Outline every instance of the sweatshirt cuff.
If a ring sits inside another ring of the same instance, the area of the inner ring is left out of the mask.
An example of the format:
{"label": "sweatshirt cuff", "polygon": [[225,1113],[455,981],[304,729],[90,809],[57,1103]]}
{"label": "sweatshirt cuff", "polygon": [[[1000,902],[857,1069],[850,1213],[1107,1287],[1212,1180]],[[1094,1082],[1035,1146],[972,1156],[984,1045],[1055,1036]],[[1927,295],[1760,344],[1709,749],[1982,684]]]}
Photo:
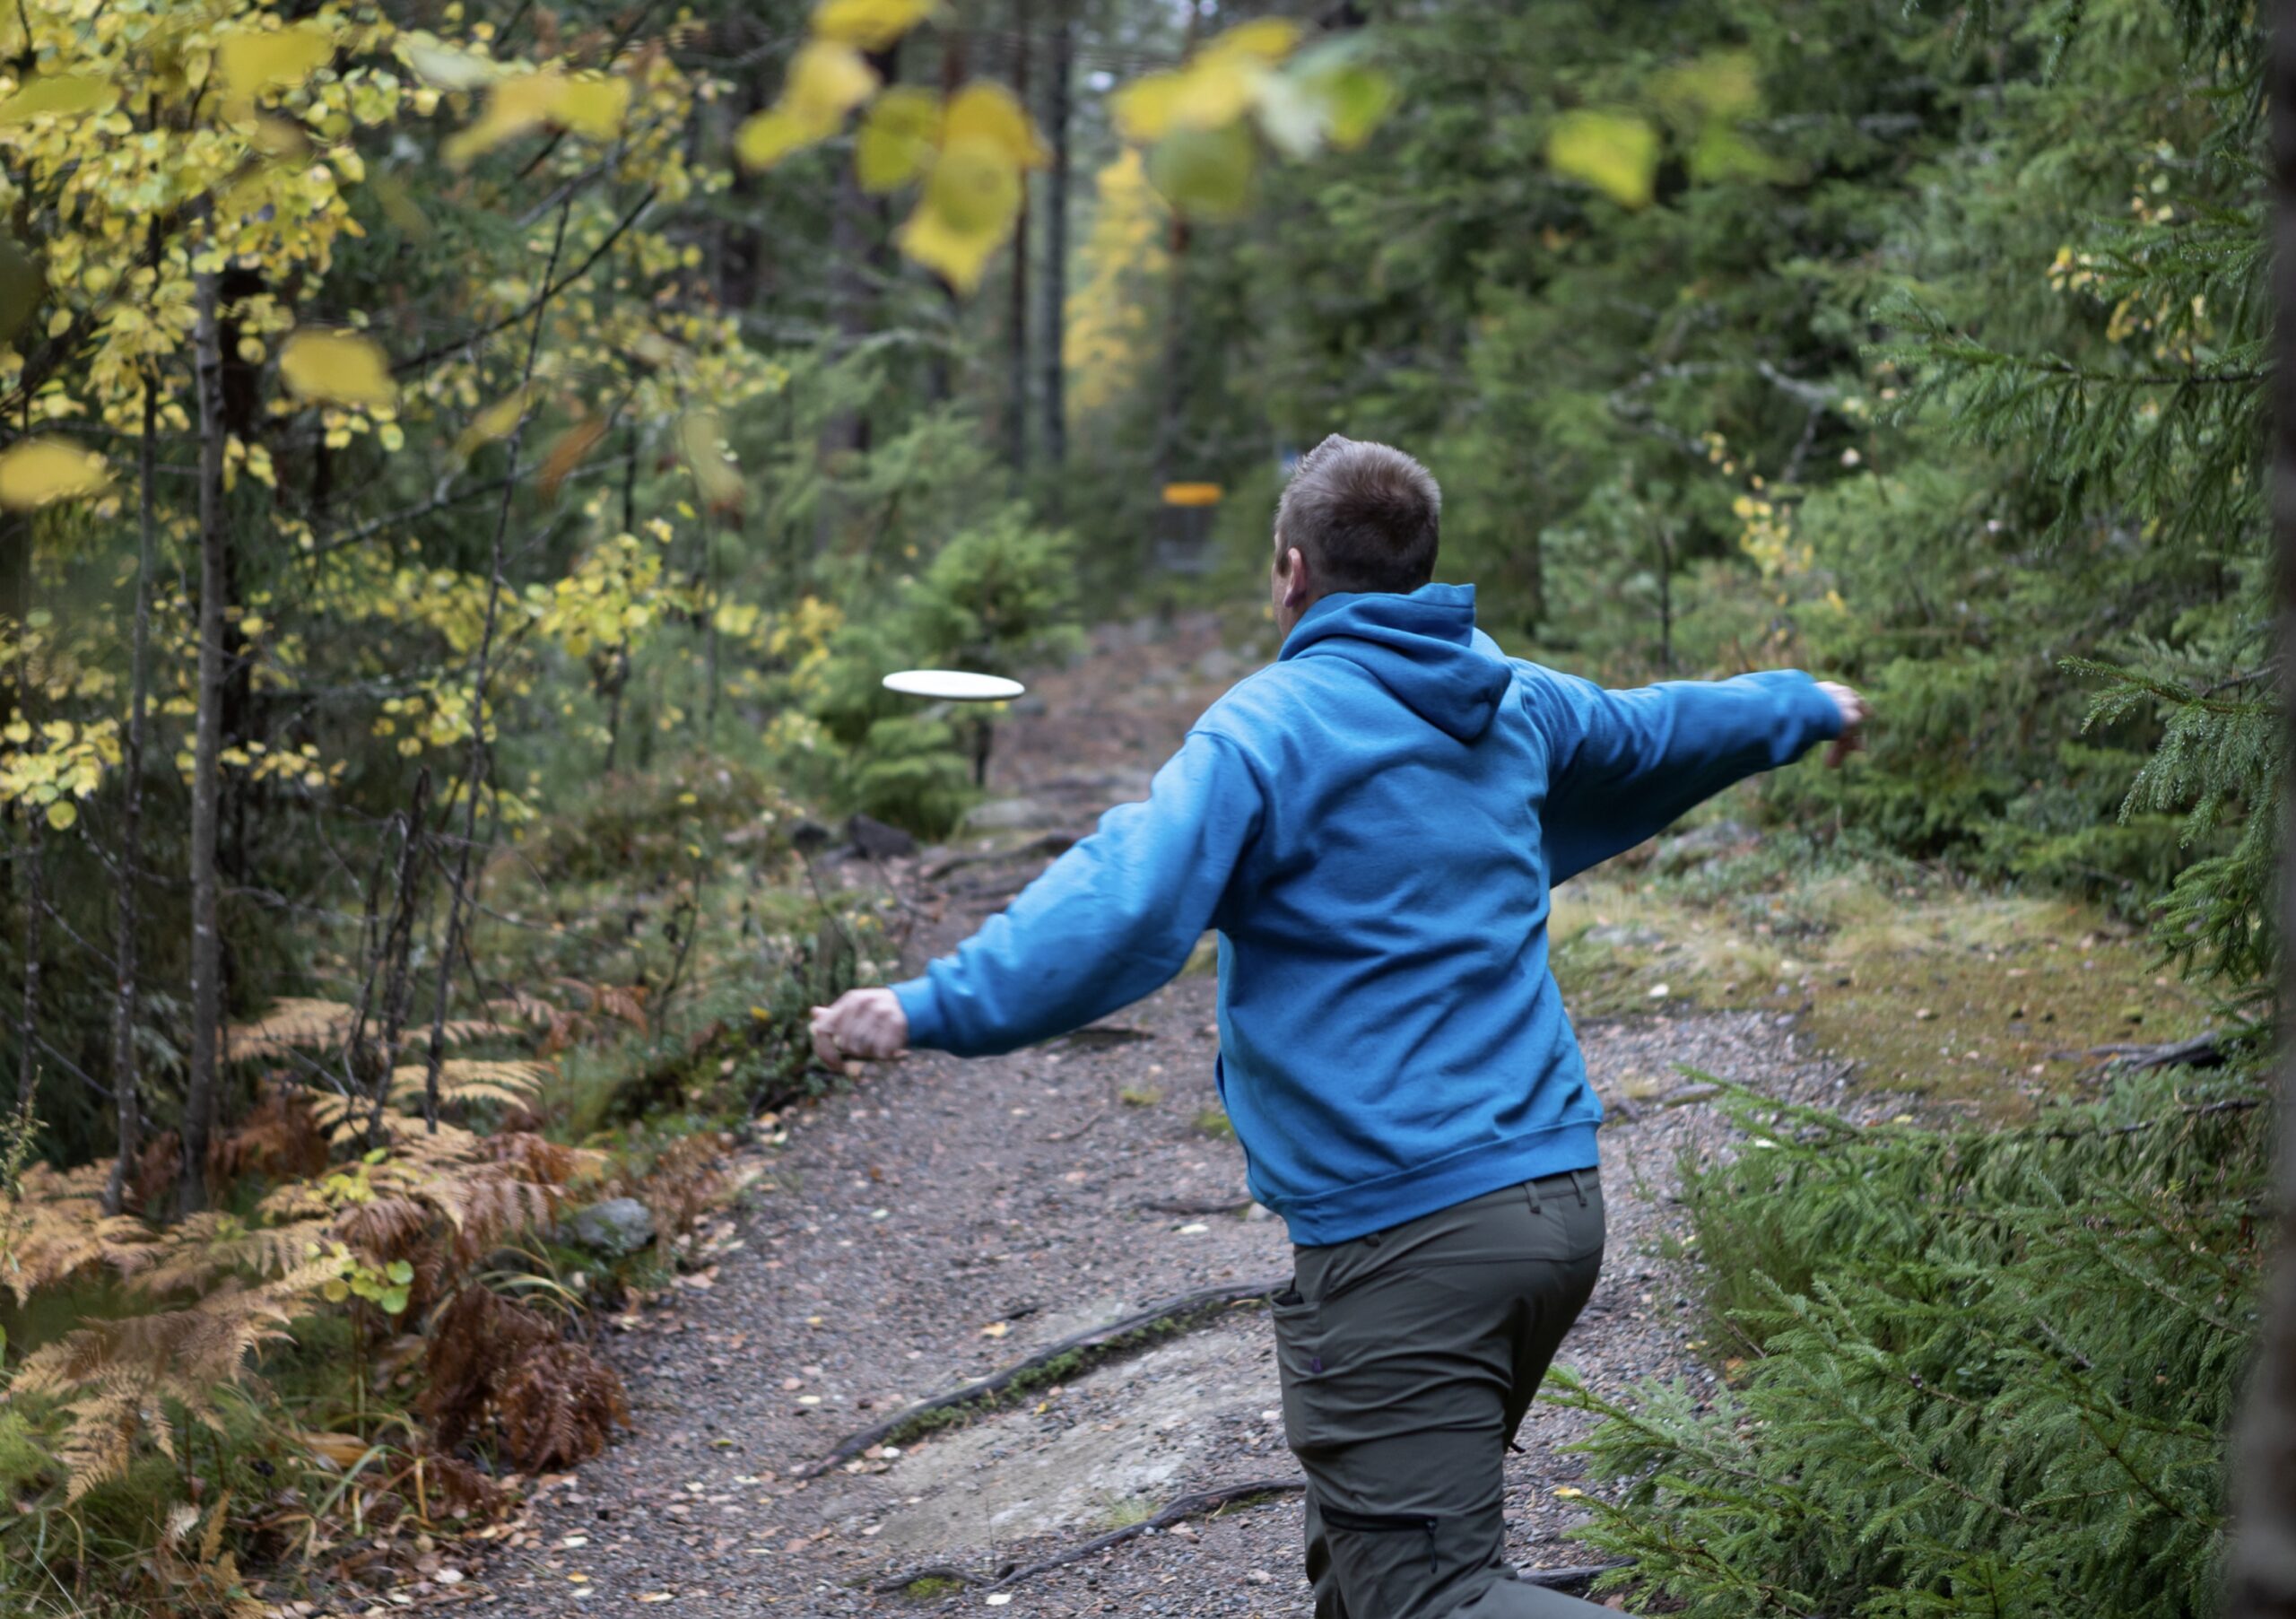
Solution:
{"label": "sweatshirt cuff", "polygon": [[890,987],[900,1005],[908,1026],[908,1042],[911,1046],[941,1049],[945,1044],[945,1032],[939,1014],[935,992],[929,978],[919,977]]}
{"label": "sweatshirt cuff", "polygon": [[1832,698],[1820,689],[1814,677],[1804,671],[1792,671],[1797,677],[1797,698],[1818,740],[1834,741],[1842,734],[1844,725],[1840,709]]}

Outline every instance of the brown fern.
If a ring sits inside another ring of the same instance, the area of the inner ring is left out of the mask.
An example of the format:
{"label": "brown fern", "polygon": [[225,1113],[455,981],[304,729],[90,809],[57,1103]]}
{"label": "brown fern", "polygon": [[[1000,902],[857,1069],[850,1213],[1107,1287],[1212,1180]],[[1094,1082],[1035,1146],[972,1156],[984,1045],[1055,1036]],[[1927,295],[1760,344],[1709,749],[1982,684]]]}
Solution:
{"label": "brown fern", "polygon": [[189,1216],[166,1232],[154,1247],[154,1258],[132,1279],[134,1290],[153,1297],[204,1286],[225,1275],[249,1274],[261,1278],[291,1275],[309,1261],[310,1249],[328,1235],[328,1223],[322,1219],[294,1220],[285,1223],[249,1227],[231,1215],[204,1212]]}
{"label": "brown fern", "polygon": [[509,1457],[529,1474],[570,1467],[596,1455],[607,1446],[614,1425],[627,1425],[630,1420],[623,1384],[616,1372],[582,1345],[561,1341],[531,1352],[513,1368],[497,1397],[497,1415]]}
{"label": "brown fern", "polygon": [[[533,1101],[554,1073],[553,1066],[546,1061],[500,1059],[448,1059],[439,1064],[439,1095],[442,1102],[463,1106],[474,1101],[491,1101],[520,1108]],[[392,1101],[406,1107],[422,1101],[428,1089],[428,1064],[413,1064],[398,1066],[392,1074],[389,1095]]]}
{"label": "brown fern", "polygon": [[38,1163],[22,1172],[15,1197],[0,1196],[0,1275],[21,1306],[36,1291],[58,1284],[98,1266],[129,1275],[146,1266],[154,1258],[152,1232],[135,1217],[105,1214],[100,1199],[108,1166],[98,1164],[64,1173]]}
{"label": "brown fern", "polygon": [[[357,1018],[357,1009],[348,1004],[318,998],[299,997],[280,1000],[255,1022],[230,1026],[226,1031],[226,1059],[234,1062],[281,1058],[295,1050],[326,1050],[339,1048],[350,1035]],[[450,1044],[509,1033],[513,1031],[491,1019],[450,1020],[443,1025],[443,1036]]]}
{"label": "brown fern", "polygon": [[30,1355],[17,1370],[14,1391],[60,1397],[72,1416],[57,1457],[68,1467],[67,1501],[75,1501],[97,1484],[125,1473],[139,1438],[147,1436],[164,1454],[177,1454],[170,1405],[190,1421],[212,1425],[218,1418],[213,1397],[225,1384],[252,1381],[249,1359],[264,1344],[283,1337],[287,1322],[308,1305],[330,1269],[307,1266],[254,1287],[232,1279],[186,1308],[104,1321],[77,1329]]}
{"label": "brown fern", "polygon": [[436,1442],[443,1449],[456,1449],[474,1435],[491,1415],[495,1398],[513,1364],[556,1339],[556,1327],[539,1313],[505,1300],[484,1287],[464,1287],[433,1319],[425,1354],[426,1388],[417,1402],[418,1412],[430,1423]]}
{"label": "brown fern", "polygon": [[236,1127],[218,1137],[210,1150],[209,1164],[219,1184],[252,1173],[274,1179],[316,1176],[326,1169],[329,1156],[327,1142],[304,1094],[273,1084],[261,1088],[256,1103]]}
{"label": "brown fern", "polygon": [[608,1162],[608,1155],[599,1151],[567,1146],[528,1131],[509,1131],[487,1137],[485,1150],[492,1161],[510,1166],[526,1180],[562,1188],[590,1181],[602,1173]]}

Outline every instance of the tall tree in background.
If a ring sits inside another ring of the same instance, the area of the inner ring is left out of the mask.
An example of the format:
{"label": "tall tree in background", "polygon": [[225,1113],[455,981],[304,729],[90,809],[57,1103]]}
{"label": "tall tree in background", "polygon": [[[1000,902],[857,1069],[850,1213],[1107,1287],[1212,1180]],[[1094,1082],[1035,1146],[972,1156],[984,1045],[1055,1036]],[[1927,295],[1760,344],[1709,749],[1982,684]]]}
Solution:
{"label": "tall tree in background", "polygon": [[1074,0],[1049,0],[1053,18],[1047,69],[1046,118],[1052,155],[1045,185],[1044,260],[1040,271],[1039,404],[1042,413],[1042,454],[1049,476],[1046,483],[1048,514],[1057,521],[1062,513],[1061,478],[1066,458],[1064,339],[1068,274],[1068,196],[1071,175],[1072,101],[1074,33]]}
{"label": "tall tree in background", "polygon": [[[2276,1216],[2278,1256],[2266,1299],[2248,1400],[2237,1432],[2236,1525],[2228,1589],[2230,1619],[2288,1619],[2296,1614],[2296,1043],[2286,1039],[2287,1009],[2296,1005],[2296,952],[2283,952],[2280,986],[2280,1132]],[[2271,514],[2275,567],[2276,655],[2290,761],[2296,761],[2296,0],[2277,0],[2264,20],[2272,30],[2266,72],[2269,120],[2269,169],[2274,192],[2269,234],[2274,325],[2271,357]],[[2280,927],[2283,940],[2296,936],[2296,787],[2283,792]]]}
{"label": "tall tree in background", "polygon": [[[1016,477],[1025,474],[1029,456],[1030,305],[1029,206],[1024,179],[1019,206],[1010,268],[1006,397],[1006,459]],[[1013,91],[1023,109],[1029,105],[1032,43],[1032,7],[1030,0],[1013,0],[1013,48],[1010,73]]]}
{"label": "tall tree in background", "polygon": [[196,276],[193,360],[199,436],[197,483],[198,558],[196,688],[190,834],[191,932],[189,1059],[182,1120],[178,1206],[187,1214],[206,1206],[206,1150],[214,1120],[223,1005],[219,856],[223,701],[227,683],[223,614],[230,547],[223,483],[225,448],[219,275],[212,270]]}

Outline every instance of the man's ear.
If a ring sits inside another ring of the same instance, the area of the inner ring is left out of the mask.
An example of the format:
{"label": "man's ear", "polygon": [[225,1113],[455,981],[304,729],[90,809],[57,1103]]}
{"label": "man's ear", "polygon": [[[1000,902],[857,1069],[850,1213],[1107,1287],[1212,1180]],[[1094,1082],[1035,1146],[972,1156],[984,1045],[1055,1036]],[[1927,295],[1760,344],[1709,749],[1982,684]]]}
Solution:
{"label": "man's ear", "polygon": [[1297,607],[1303,606],[1309,599],[1310,585],[1308,561],[1298,547],[1291,547],[1284,552],[1285,601],[1287,605]]}

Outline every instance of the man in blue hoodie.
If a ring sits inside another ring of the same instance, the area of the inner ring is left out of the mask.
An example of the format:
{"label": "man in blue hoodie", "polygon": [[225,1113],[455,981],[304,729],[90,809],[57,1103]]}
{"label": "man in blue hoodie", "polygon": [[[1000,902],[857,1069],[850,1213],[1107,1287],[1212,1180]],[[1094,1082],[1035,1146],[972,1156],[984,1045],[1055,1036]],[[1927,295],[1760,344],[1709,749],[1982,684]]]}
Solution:
{"label": "man in blue hoodie", "polygon": [[1002,1053],[1083,1026],[1154,990],[1177,974],[1206,927],[1219,931],[1219,1091],[1245,1154],[1251,1193],[1289,1223],[1296,1276],[1274,1303],[1287,1439],[1308,1475],[1307,1563],[1318,1619],[1512,1619],[1600,1611],[1519,1580],[1502,1560],[1502,1461],[1557,1345],[1594,1288],[1605,1238],[1596,1132],[1603,1117],[1549,966],[1547,921],[1552,885],[1644,840],[1724,787],[1832,740],[1834,761],[1855,744],[1866,710],[1855,692],[1787,670],[1616,692],[1505,654],[1474,624],[1474,588],[1433,584],[1440,496],[1432,476],[1402,451],[1333,436],[1301,460],[1276,510],[1271,595],[1283,642],[1276,663],[1238,683],[1197,721],[1143,803],[1121,805],[973,936],[904,984],[851,992],[813,1015],[822,1054],[889,1058],[912,1044],[968,1056]]}

